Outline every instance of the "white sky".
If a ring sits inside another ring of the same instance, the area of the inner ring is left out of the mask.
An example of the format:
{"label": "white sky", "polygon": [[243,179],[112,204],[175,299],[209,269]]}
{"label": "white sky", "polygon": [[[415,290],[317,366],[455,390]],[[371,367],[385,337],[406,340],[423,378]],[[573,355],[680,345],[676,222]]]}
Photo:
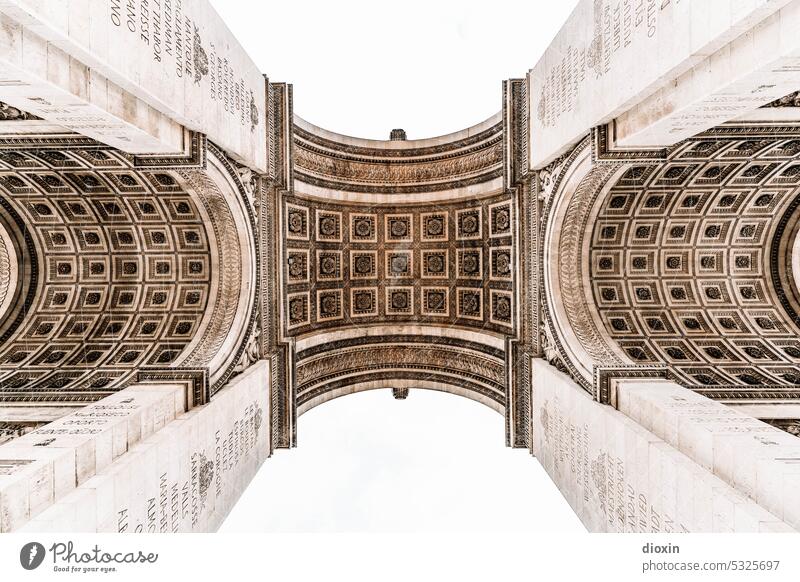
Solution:
{"label": "white sky", "polygon": [[210,0],[246,51],[270,80],[294,84],[294,112],[307,121],[333,131],[365,138],[388,139],[391,128],[405,128],[409,139],[437,136],[477,124],[500,110],[502,103],[501,80],[522,77],[534,66],[578,1],[574,0],[406,0],[390,2],[383,0]]}
{"label": "white sky", "polygon": [[412,390],[405,401],[394,400],[390,390],[376,390],[334,399],[309,411],[299,419],[297,449],[278,451],[266,461],[219,531],[224,532],[486,531],[567,532],[586,531],[540,465],[527,451],[504,447],[504,419],[490,408],[462,397],[426,390]]}
{"label": "white sky", "polygon": [[[261,469],[219,531],[225,532],[324,531],[586,531],[538,463],[527,452],[504,447],[503,417],[478,403],[448,394],[413,389],[407,401],[394,401],[389,390],[378,390],[331,400],[298,419],[298,449],[276,452]],[[523,76],[532,67],[576,4],[576,0],[463,2],[427,0],[342,2],[210,0],[236,37],[269,79],[294,84],[294,112],[310,122],[336,132],[367,138],[387,139],[391,128],[404,128],[411,139],[441,135],[478,123],[501,109],[501,80]]]}

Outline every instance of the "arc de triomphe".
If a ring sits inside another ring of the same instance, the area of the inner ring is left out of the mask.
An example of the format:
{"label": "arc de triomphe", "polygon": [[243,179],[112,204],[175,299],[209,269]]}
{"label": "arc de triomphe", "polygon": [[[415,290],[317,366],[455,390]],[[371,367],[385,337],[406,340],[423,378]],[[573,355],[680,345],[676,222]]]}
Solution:
{"label": "arc de triomphe", "polygon": [[590,531],[797,531],[800,523],[800,168],[800,0],[683,1],[582,0],[533,70],[503,83],[496,115],[475,126],[437,138],[409,140],[399,128],[385,141],[351,138],[315,126],[292,114],[292,85],[265,78],[205,0],[61,2],[6,0],[0,8],[0,444],[0,531],[215,531],[258,469],[275,450],[296,445],[296,417],[332,398],[384,387],[403,399],[410,389],[434,389],[473,399],[504,415],[507,446],[529,449]]}

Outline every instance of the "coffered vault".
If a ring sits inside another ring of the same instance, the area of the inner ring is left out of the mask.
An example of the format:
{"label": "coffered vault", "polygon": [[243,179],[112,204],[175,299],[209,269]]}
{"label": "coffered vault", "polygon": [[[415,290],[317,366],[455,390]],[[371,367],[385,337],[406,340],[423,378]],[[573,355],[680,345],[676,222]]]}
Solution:
{"label": "coffered vault", "polygon": [[[90,140],[73,136],[5,138],[0,145],[0,175],[4,231],[3,262],[5,269],[3,343],[0,358],[0,401],[89,402],[121,389],[141,375],[172,367],[194,370],[201,379],[196,392],[200,402],[207,400],[210,389],[221,386],[232,373],[236,351],[250,324],[253,299],[249,282],[255,267],[252,213],[239,189],[243,188],[226,156],[199,136],[196,158],[182,170],[179,163],[150,165]],[[6,108],[4,124],[25,119]]]}
{"label": "coffered vault", "polygon": [[28,136],[5,138],[0,154],[6,278],[0,388],[2,401],[91,402],[146,376],[173,369],[197,379],[196,396],[201,403],[259,354],[273,354],[276,376],[274,432],[276,446],[291,446],[296,415],[332,397],[370,388],[432,388],[470,397],[506,415],[510,444],[528,446],[528,390],[520,380],[527,356],[541,353],[602,400],[607,376],[618,373],[669,377],[704,394],[723,400],[795,399],[800,371],[796,286],[792,264],[798,205],[798,132],[794,125],[728,124],[664,150],[610,152],[601,128],[530,180],[519,169],[523,132],[513,98],[525,85],[514,80],[506,84],[507,105],[502,113],[468,130],[432,139],[373,141],[333,134],[290,115],[291,91],[287,85],[272,85],[271,131],[277,144],[270,181],[239,165],[201,136],[194,137],[195,151],[183,158],[151,160],[125,154],[82,136],[33,134],[39,121],[6,105],[4,127],[24,126]]}
{"label": "coffered vault", "polygon": [[564,366],[585,388],[602,391],[604,369],[640,365],[639,371],[666,375],[715,399],[796,398],[798,387],[798,322],[795,305],[796,285],[787,272],[793,247],[798,188],[797,133],[794,127],[732,124],[703,133],[668,150],[613,156],[603,151],[601,131],[584,140],[572,153],[546,170],[548,182],[542,193],[548,224],[543,249],[545,290],[553,294],[545,301],[545,341],[551,352],[550,359]]}
{"label": "coffered vault", "polygon": [[[96,530],[154,527],[196,531],[215,529],[263,460],[276,449],[295,446],[297,416],[330,399],[363,390],[391,388],[398,399],[414,389],[438,389],[478,401],[504,415],[507,444],[534,453],[589,529],[607,531],[712,531],[785,531],[800,528],[800,501],[781,487],[793,484],[800,416],[800,111],[798,67],[784,67],[800,24],[800,0],[755,3],[723,14],[718,27],[702,27],[686,3],[666,3],[671,25],[696,41],[698,53],[660,51],[641,23],[628,22],[630,43],[613,43],[598,23],[607,0],[584,0],[528,78],[503,82],[499,114],[473,127],[441,137],[411,140],[398,128],[385,140],[360,139],[328,132],[293,115],[291,84],[268,82],[211,11],[193,13],[179,33],[190,48],[176,69],[129,62],[89,47],[56,17],[16,0],[0,7],[4,34],[15,42],[0,48],[0,439],[12,441],[0,448],[0,531],[51,526],[87,499],[112,486],[118,509],[85,527]],[[153,523],[143,495],[130,493],[130,478],[145,491],[161,491],[165,482],[184,492],[191,511]],[[658,79],[629,79],[636,51],[658,56]],[[142,41],[112,28],[107,38],[124,54]],[[709,83],[700,72],[741,70],[736,82]],[[737,34],[761,21],[746,39],[762,38],[744,58]],[[624,494],[650,503],[625,504]],[[46,54],[46,68],[30,54]]]}
{"label": "coffered vault", "polygon": [[329,398],[354,391],[390,385],[398,388],[421,387],[445,390],[473,398],[503,413],[506,405],[505,338],[513,335],[514,200],[502,187],[502,123],[499,115],[473,128],[432,140],[377,142],[334,135],[297,119],[294,146],[294,193],[283,198],[286,243],[284,253],[284,334],[295,342],[296,402],[300,413]]}

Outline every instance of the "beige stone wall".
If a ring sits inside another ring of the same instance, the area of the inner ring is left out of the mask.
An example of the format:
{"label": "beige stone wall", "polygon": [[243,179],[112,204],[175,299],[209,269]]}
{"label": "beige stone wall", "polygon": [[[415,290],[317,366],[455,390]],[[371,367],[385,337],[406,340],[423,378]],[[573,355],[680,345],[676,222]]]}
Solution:
{"label": "beige stone wall", "polygon": [[735,489],[793,527],[800,526],[800,440],[788,433],[730,407],[668,381],[660,380],[624,380],[617,383],[618,410],[626,415]]}
{"label": "beige stone wall", "polygon": [[587,528],[594,532],[767,532],[794,531],[790,526],[693,460],[618,410],[596,402],[569,378],[542,360],[534,360],[532,365],[534,454]]}
{"label": "beige stone wall", "polygon": [[186,2],[150,2],[146,0],[66,2],[31,0],[9,0],[0,2],[0,70],[2,100],[45,119],[130,153],[180,154],[189,148],[183,128],[203,133],[238,161],[260,172],[267,171],[266,83],[263,74],[206,0]]}
{"label": "beige stone wall", "polygon": [[[184,412],[184,387],[134,386],[0,447],[0,467],[13,467],[0,477],[0,531],[137,532],[215,532],[270,452],[269,423],[269,365],[263,360],[235,378],[206,405]],[[58,439],[46,447],[37,445],[48,437]],[[116,411],[112,418],[96,417],[104,411]],[[91,433],[73,434],[81,425]],[[32,462],[14,467],[12,460]]]}
{"label": "beige stone wall", "polygon": [[800,3],[795,0],[733,2],[728,0],[637,2],[630,0],[581,0],[528,76],[530,117],[530,167],[540,169],[581,139],[591,127],[615,121],[618,144],[625,147],[670,145],[750,111],[796,89],[797,48],[795,31],[800,20]]}

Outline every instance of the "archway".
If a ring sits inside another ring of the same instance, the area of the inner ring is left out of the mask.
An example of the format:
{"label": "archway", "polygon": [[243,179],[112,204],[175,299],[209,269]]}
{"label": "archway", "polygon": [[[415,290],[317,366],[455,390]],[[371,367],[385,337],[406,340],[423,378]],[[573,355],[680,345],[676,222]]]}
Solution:
{"label": "archway", "polygon": [[559,491],[553,487],[545,473],[524,450],[505,448],[503,419],[489,409],[467,399],[428,390],[411,389],[406,400],[396,401],[388,389],[379,389],[338,398],[304,414],[298,421],[299,440],[297,449],[277,452],[261,469],[221,527],[220,532],[455,532],[578,532],[584,529]]}

